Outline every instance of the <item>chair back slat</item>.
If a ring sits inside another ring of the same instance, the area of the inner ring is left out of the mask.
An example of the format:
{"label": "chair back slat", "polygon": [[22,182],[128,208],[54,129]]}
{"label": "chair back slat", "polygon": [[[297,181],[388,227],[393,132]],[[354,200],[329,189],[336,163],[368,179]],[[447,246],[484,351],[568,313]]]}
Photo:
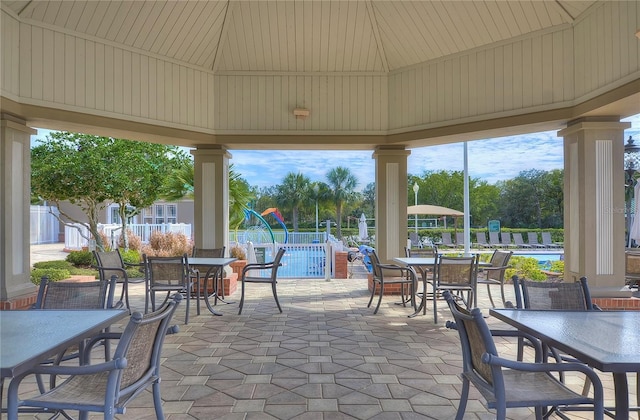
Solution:
{"label": "chair back slat", "polygon": [[109,279],[114,275],[121,279],[123,276],[122,269],[125,269],[123,261],[121,255],[118,250],[114,251],[94,251],[94,256],[99,267],[112,268],[116,268],[119,270],[113,270],[103,269],[99,270],[101,275],[105,278]]}
{"label": "chair back slat", "polygon": [[464,285],[473,286],[475,273],[476,257],[447,257],[440,255],[438,260],[437,273],[437,281],[439,286],[452,285]]}
{"label": "chair back slat", "polygon": [[405,248],[405,253],[407,257],[426,258],[435,258],[438,253],[437,247],[433,246],[428,246],[430,247],[425,247],[417,249]]}
{"label": "chair back slat", "polygon": [[508,263],[513,253],[513,252],[509,251],[505,251],[495,250],[490,261],[490,264],[495,267],[499,267],[506,266]]}
{"label": "chair back slat", "polygon": [[137,312],[132,315],[119,342],[114,355],[114,359],[123,358],[127,359],[127,367],[121,371],[117,392],[120,396],[120,400],[129,398],[132,392],[139,392],[139,388],[145,384],[142,380],[150,381],[159,377],[160,359],[163,342],[169,328],[169,324],[182,297],[180,294],[176,294],[169,301],[155,312],[144,314]]}
{"label": "chair back slat", "polygon": [[113,307],[113,298],[114,280],[102,280],[87,282],[70,282],[64,281],[52,282],[45,277],[41,281],[40,287],[35,307],[39,309],[103,309]]}
{"label": "chair back slat", "polygon": [[470,311],[458,304],[449,291],[445,291],[444,295],[455,321],[461,341],[463,358],[463,371],[467,373],[471,373],[485,382],[491,388],[495,384],[494,371],[490,365],[482,362],[482,357],[485,353],[493,355],[498,355],[491,333],[478,308],[476,308]]}
{"label": "chair back slat", "polygon": [[[521,304],[525,309],[546,310],[593,310],[586,278],[582,278],[577,282],[568,283],[562,282],[539,282],[521,279],[514,276],[514,286],[517,294],[522,292]],[[515,300],[518,301],[518,295]]]}
{"label": "chair back slat", "polygon": [[[194,247],[192,253],[192,257],[197,258],[223,258],[225,254],[225,248],[224,246],[220,248],[198,248]],[[223,268],[220,266],[209,266],[193,264],[190,264],[190,268],[197,270],[200,274],[203,279],[206,276],[218,276],[222,272]]]}
{"label": "chair back slat", "polygon": [[200,248],[194,247],[192,253],[192,257],[197,258],[220,258],[224,257],[225,252],[225,248],[224,246],[220,248]]}
{"label": "chair back slat", "polygon": [[177,286],[185,284],[185,278],[188,272],[188,268],[186,256],[180,257],[146,257],[148,274],[149,276],[149,284],[151,288],[158,286]]}

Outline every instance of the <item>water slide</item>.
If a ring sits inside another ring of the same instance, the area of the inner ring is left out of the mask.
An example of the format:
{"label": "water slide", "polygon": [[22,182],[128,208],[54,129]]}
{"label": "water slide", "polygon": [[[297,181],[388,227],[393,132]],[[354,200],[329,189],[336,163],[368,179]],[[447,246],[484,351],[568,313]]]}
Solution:
{"label": "water slide", "polygon": [[288,243],[288,231],[284,222],[283,218],[281,214],[277,208],[269,208],[262,212],[261,216],[265,216],[271,214],[279,223],[282,227],[284,231],[285,235],[284,243]]}

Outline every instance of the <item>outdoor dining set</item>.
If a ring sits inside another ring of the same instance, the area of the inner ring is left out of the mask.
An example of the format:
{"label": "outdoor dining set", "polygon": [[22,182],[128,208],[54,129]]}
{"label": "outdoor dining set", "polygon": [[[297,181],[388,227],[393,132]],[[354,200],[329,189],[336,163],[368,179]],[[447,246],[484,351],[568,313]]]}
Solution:
{"label": "outdoor dining set", "polygon": [[[489,262],[480,261],[479,255],[463,256],[445,256],[434,247],[417,249],[406,248],[406,257],[393,258],[396,264],[381,264],[374,250],[369,253],[374,267],[374,285],[369,302],[370,307],[377,289],[378,301],[373,314],[378,312],[385,288],[400,285],[401,304],[410,303],[414,310],[408,317],[425,314],[428,302],[433,306],[433,321],[438,322],[437,302],[444,297],[455,320],[446,322],[447,327],[459,332],[463,356],[463,391],[456,419],[463,419],[470,384],[474,385],[486,399],[488,407],[497,410],[498,418],[505,418],[507,407],[536,407],[536,418],[544,418],[552,413],[567,419],[566,411],[593,411],[595,419],[601,419],[606,414],[617,419],[627,419],[630,411],[639,411],[638,407],[629,407],[627,373],[640,371],[640,333],[637,328],[640,317],[638,311],[603,311],[593,304],[586,277],[574,282],[543,282],[512,278],[516,302],[505,300],[505,274],[513,251],[495,250]],[[491,308],[488,313],[506,324],[504,330],[489,329],[482,313],[477,307],[479,284],[486,284]],[[499,358],[493,339],[499,336],[518,337],[517,361]],[[612,373],[615,390],[615,407],[604,407],[602,383],[593,369]],[[583,392],[575,392],[563,383],[567,371],[579,372],[586,378]],[[500,288],[503,309],[497,308],[491,294],[492,285]],[[523,363],[525,343],[535,349],[534,362]],[[418,273],[422,284],[421,291],[418,285]],[[637,397],[640,405],[640,386]]]}
{"label": "outdoor dining set", "polygon": [[[459,335],[462,358],[461,389],[456,418],[464,418],[472,385],[479,391],[488,408],[495,411],[497,419],[506,418],[508,408],[534,407],[537,419],[552,415],[559,418],[571,418],[571,412],[590,411],[597,420],[606,415],[618,419],[628,419],[630,411],[638,411],[629,402],[628,372],[640,372],[640,335],[637,331],[640,313],[632,311],[604,311],[592,304],[587,278],[571,283],[536,282],[513,277],[510,285],[504,278],[513,251],[495,249],[489,261],[480,261],[477,255],[456,257],[442,254],[435,248],[406,249],[406,257],[395,257],[392,263],[381,263],[374,249],[370,251],[373,285],[367,307],[375,306],[369,317],[384,317],[389,307],[381,305],[382,300],[399,299],[396,303],[410,308],[407,314],[415,323],[431,323],[426,306],[433,306],[433,324],[445,315],[444,326]],[[0,362],[2,381],[8,379],[7,395],[0,398],[9,419],[16,420],[18,412],[43,411],[52,414],[66,410],[95,411],[119,414],[144,389],[151,388],[157,418],[164,417],[159,385],[160,355],[165,336],[179,331],[179,325],[171,326],[176,306],[185,305],[185,326],[189,320],[188,302],[194,300],[198,313],[201,299],[213,315],[221,315],[214,307],[218,302],[231,303],[218,286],[222,270],[233,258],[223,258],[224,250],[195,250],[198,256],[166,257],[145,257],[137,267],[145,272],[145,313],[132,312],[127,287],[139,280],[129,278],[120,253],[95,253],[100,280],[88,282],[49,282],[46,278],[42,280],[35,310],[1,312]],[[270,263],[249,265],[242,276],[248,285],[253,281],[271,285],[277,313],[294,309],[281,304],[276,289],[277,270],[285,257],[285,248],[280,248]],[[601,377],[598,373],[612,373],[615,396],[614,404],[606,405]],[[22,380],[35,373],[39,394],[23,396],[18,392]],[[511,360],[500,355],[495,339],[508,337],[516,355]],[[486,285],[491,310],[483,313],[478,307],[478,285]],[[580,389],[566,381],[567,375],[577,375],[585,381]],[[123,332],[111,332],[112,325],[124,321]],[[238,315],[242,315],[246,296],[242,290]],[[500,298],[494,300],[490,292],[500,288]],[[87,364],[92,356],[101,358],[97,364]],[[505,287],[513,287],[513,292],[505,293]]]}

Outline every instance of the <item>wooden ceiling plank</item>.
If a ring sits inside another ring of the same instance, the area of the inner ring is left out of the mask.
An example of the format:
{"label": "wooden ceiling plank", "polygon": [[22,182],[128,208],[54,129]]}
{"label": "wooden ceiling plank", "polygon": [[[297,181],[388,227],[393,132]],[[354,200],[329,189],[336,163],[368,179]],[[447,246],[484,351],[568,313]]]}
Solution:
{"label": "wooden ceiling plank", "polygon": [[180,24],[182,29],[179,31],[167,53],[168,56],[182,61],[184,52],[192,39],[192,34],[200,29],[194,26],[196,20],[206,5],[206,2],[189,2],[189,8],[184,10],[189,12],[184,14],[180,17],[182,18]]}
{"label": "wooden ceiling plank", "polygon": [[372,32],[374,36],[375,42],[377,48],[376,50],[379,57],[381,61],[383,71],[388,73],[389,69],[388,62],[386,56],[385,49],[381,38],[375,10],[370,0],[366,2],[367,11]]}
{"label": "wooden ceiling plank", "polygon": [[122,25],[120,31],[115,35],[114,42],[126,45],[125,41],[128,35],[136,24],[137,21],[144,6],[145,2],[132,2],[131,8],[125,17]]}
{"label": "wooden ceiling plank", "polygon": [[175,2],[158,2],[159,10],[154,22],[148,31],[146,36],[139,47],[144,50],[151,51],[157,38],[162,36],[162,32],[170,20],[174,10]]}
{"label": "wooden ceiling plank", "polygon": [[142,6],[134,24],[132,26],[123,42],[125,45],[137,48],[143,43],[147,33],[150,32],[157,17],[158,11],[162,4],[162,2],[143,2]]}
{"label": "wooden ceiling plank", "polygon": [[[113,18],[117,12],[118,6],[117,4],[102,2],[86,2],[83,12],[79,19],[76,31],[89,34],[101,39],[105,38]],[[108,26],[105,22],[110,22]]]}
{"label": "wooden ceiling plank", "polygon": [[[109,29],[105,37],[106,40],[114,41],[119,33],[132,6],[132,2],[119,2],[120,6],[118,7],[117,12],[110,23]],[[98,16],[99,19],[102,16]]]}

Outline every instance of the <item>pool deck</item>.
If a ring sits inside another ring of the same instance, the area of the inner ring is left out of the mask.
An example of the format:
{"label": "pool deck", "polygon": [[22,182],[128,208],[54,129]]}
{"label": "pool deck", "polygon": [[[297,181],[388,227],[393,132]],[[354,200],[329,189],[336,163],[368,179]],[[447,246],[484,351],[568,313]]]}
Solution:
{"label": "pool deck", "polygon": [[[426,316],[408,318],[412,308],[396,305],[397,297],[384,297],[378,315],[366,306],[370,295],[364,278],[358,278],[354,277],[342,280],[284,279],[278,281],[278,292],[284,313],[278,313],[268,285],[252,285],[242,315],[237,315],[237,304],[217,304],[224,316],[211,316],[204,307],[199,317],[192,307],[190,325],[184,325],[184,304],[178,310],[173,320],[181,328],[178,334],[167,336],[162,353],[162,397],[166,418],[170,420],[214,418],[220,420],[321,420],[362,419],[393,420],[454,418],[460,395],[461,352],[457,333],[444,327],[451,317],[443,300],[438,306],[440,324],[434,324],[431,303]],[[133,401],[121,419],[155,419],[151,394],[145,391]],[[465,419],[494,419],[496,414],[486,408],[478,392],[472,388]],[[141,310],[144,306],[144,286],[133,283],[130,294],[134,309]],[[503,338],[497,340],[498,351],[502,356],[515,357],[516,341]],[[607,405],[611,405],[614,397],[612,375],[602,374]],[[532,409],[508,409],[508,419],[534,419]],[[483,312],[488,312],[489,306],[486,289],[479,290],[479,305]],[[581,377],[569,376],[568,385],[579,391],[583,384]],[[629,375],[631,403],[635,404],[635,375]],[[20,386],[23,393],[35,392],[35,382],[31,381]],[[590,414],[573,412],[568,415],[573,419],[590,419]],[[487,320],[494,329],[506,326],[490,316]],[[236,303],[240,296],[238,291],[227,298]],[[506,288],[508,299],[512,299],[512,288]],[[90,419],[101,419],[103,415],[91,414]],[[31,415],[21,415],[20,419],[38,418]],[[121,330],[124,325],[116,325],[113,330]]]}

